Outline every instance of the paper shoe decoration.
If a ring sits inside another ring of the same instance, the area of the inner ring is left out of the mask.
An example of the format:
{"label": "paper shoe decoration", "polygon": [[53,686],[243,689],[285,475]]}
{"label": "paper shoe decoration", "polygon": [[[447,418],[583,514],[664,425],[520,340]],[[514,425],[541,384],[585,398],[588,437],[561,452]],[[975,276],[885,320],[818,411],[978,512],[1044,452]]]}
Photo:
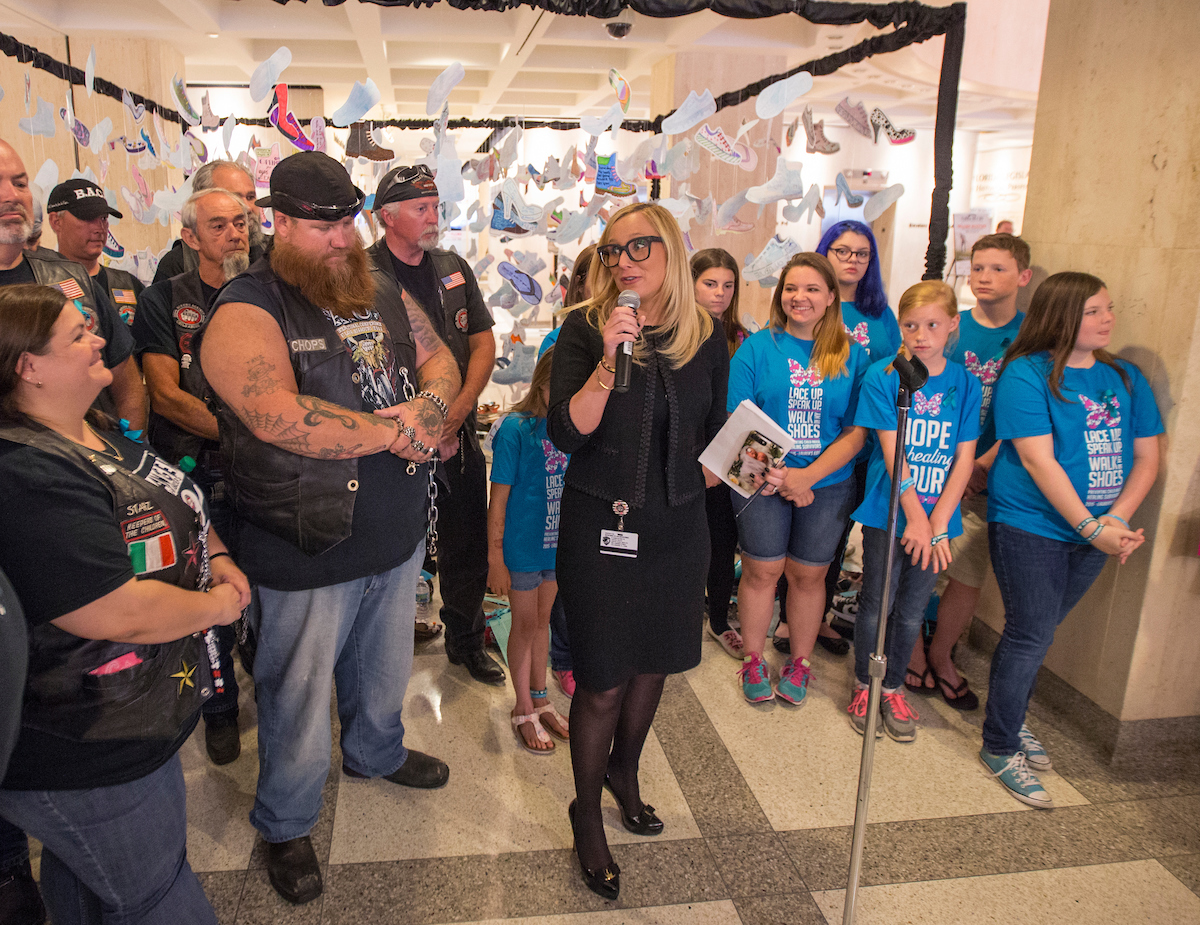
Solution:
{"label": "paper shoe decoration", "polygon": [[616,165],[617,155],[613,154],[597,156],[597,166],[595,184],[595,193],[600,194],[607,194],[619,198],[631,196],[636,193],[636,187],[632,184],[622,180],[618,174]]}
{"label": "paper shoe decoration", "polygon": [[615,102],[602,117],[580,117],[580,127],[590,135],[599,136],[611,128],[615,134],[622,121],[623,109],[620,102]]}
{"label": "paper shoe decoration", "polygon": [[737,218],[737,213],[747,202],[747,191],[743,190],[739,192],[718,207],[714,219],[714,229],[718,234],[731,233],[743,233],[752,229],[755,225],[743,221]]}
{"label": "paper shoe decoration", "polygon": [[863,208],[863,217],[865,222],[870,223],[882,216],[885,211],[898,201],[905,192],[903,184],[896,183],[872,195]]}
{"label": "paper shoe decoration", "polygon": [[60,117],[64,124],[72,133],[79,144],[84,147],[90,147],[90,132],[82,122],[76,118],[67,108],[64,107],[59,110]]}
{"label": "paper shoe decoration", "polygon": [[805,192],[799,164],[794,171],[783,158],[778,158],[776,165],[776,172],[766,184],[749,188],[746,192],[747,201],[761,205],[772,202],[801,198]]}
{"label": "paper shoe decoration", "polygon": [[812,74],[802,71],[794,75],[771,84],[757,96],[755,106],[756,113],[760,119],[769,119],[783,112],[789,104],[810,90],[813,85]]}
{"label": "paper shoe decoration", "polygon": [[[279,81],[279,77],[292,60],[292,54],[286,46],[281,46],[266,60],[257,66],[252,75],[249,84],[249,90],[253,101],[260,102],[265,99]],[[344,126],[356,119],[351,119],[344,123],[338,123]]]}
{"label": "paper shoe decoration", "polygon": [[608,80],[614,91],[623,113],[627,113],[631,102],[631,87],[629,83],[615,68],[611,68],[608,75]]}
{"label": "paper shoe decoration", "polygon": [[122,94],[122,100],[123,104],[128,110],[136,123],[140,123],[143,119],[146,111],[143,103],[135,104],[131,94],[127,89],[123,89]]}
{"label": "paper shoe decoration", "polygon": [[91,137],[89,146],[93,153],[99,155],[101,152],[113,128],[113,123],[111,117],[105,117],[92,128],[90,132]]}
{"label": "paper shoe decoration", "polygon": [[33,117],[18,119],[18,129],[30,135],[41,135],[48,138],[53,138],[56,131],[54,121],[52,106],[39,96],[37,100],[36,110]]}
{"label": "paper shoe decoration", "polygon": [[792,240],[775,235],[757,256],[747,255],[745,267],[741,273],[747,281],[759,281],[776,275],[787,263],[790,258],[801,250],[801,246]]}
{"label": "paper shoe decoration", "polygon": [[346,100],[332,115],[331,120],[334,126],[341,127],[347,127],[363,118],[380,100],[381,94],[373,80],[368,78],[365,84],[356,80]]}
{"label": "paper shoe decoration", "polygon": [[314,143],[307,137],[291,109],[289,103],[289,89],[287,84],[282,82],[276,85],[268,113],[268,120],[274,126],[286,137],[293,146],[303,151],[312,151],[315,147]]}
{"label": "paper shoe decoration", "polygon": [[88,98],[93,94],[94,88],[95,69],[96,61],[96,53],[95,46],[92,44],[85,66],[85,79],[84,84]]}
{"label": "paper shoe decoration", "polygon": [[187,95],[185,85],[176,72],[171,81],[171,91],[175,108],[183,120],[190,126],[200,125],[202,117],[196,112]]}
{"label": "paper shoe decoration", "polygon": [[538,305],[542,299],[542,290],[540,284],[531,276],[507,261],[501,261],[497,266],[498,273],[510,283],[518,294],[531,305]]}
{"label": "paper shoe decoration", "polygon": [[695,91],[691,91],[682,105],[662,121],[661,130],[663,134],[678,134],[686,131],[715,114],[717,110],[714,98],[710,90],[706,89],[702,95],[697,95]]}
{"label": "paper shoe decoration", "polygon": [[426,105],[426,115],[432,116],[440,112],[447,102],[451,90],[465,78],[465,70],[460,62],[454,62],[441,73],[432,83],[428,93]]}
{"label": "paper shoe decoration", "polygon": [[699,146],[707,151],[714,157],[727,164],[738,164],[742,159],[741,154],[734,150],[733,145],[721,129],[711,129],[707,123],[694,136],[695,140]]}

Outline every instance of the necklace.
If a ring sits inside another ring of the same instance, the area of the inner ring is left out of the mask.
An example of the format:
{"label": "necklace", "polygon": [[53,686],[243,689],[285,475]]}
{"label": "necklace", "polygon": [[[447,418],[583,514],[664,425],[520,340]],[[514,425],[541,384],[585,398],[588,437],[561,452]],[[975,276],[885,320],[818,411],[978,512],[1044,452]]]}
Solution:
{"label": "necklace", "polygon": [[85,426],[91,435],[99,440],[105,445],[106,449],[101,451],[113,457],[119,461],[123,461],[123,455],[117,447],[93,429],[89,423],[85,422]]}

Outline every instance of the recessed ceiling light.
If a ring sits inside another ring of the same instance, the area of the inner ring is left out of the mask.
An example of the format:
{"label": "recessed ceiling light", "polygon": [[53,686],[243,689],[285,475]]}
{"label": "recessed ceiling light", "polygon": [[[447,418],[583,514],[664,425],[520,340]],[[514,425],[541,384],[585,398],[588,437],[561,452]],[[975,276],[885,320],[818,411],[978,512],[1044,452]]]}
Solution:
{"label": "recessed ceiling light", "polygon": [[219,38],[219,34],[217,33],[209,33],[208,32],[207,37],[213,39]]}

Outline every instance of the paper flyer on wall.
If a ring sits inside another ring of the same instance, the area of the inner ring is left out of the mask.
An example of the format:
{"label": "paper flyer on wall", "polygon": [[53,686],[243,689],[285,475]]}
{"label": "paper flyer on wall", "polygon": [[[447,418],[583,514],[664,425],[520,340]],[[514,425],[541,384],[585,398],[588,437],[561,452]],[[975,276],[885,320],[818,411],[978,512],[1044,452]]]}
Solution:
{"label": "paper flyer on wall", "polygon": [[751,497],[762,484],[767,466],[779,466],[783,458],[795,442],[785,429],[780,426],[749,400],[744,400],[737,407],[719,432],[698,458],[701,463],[744,497]]}

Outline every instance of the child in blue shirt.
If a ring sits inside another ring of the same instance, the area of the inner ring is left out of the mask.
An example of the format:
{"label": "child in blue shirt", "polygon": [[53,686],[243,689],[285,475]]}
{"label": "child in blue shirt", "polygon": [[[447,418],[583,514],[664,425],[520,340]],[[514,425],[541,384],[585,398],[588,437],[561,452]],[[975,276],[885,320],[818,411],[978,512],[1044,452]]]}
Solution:
{"label": "child in blue shirt", "polygon": [[[795,705],[803,702],[811,672],[810,657],[825,610],[825,576],[853,506],[852,463],[864,440],[864,432],[852,424],[859,386],[868,364],[866,353],[846,336],[841,321],[836,275],[828,260],[814,252],[793,256],[782,272],[773,297],[769,328],[747,338],[731,362],[728,397],[729,411],[747,398],[792,435],[783,468],[768,471],[768,485],[753,500],[732,494],[735,511],[750,507],[737,521],[743,568],[738,600],[745,657],[740,673],[745,698],[754,703],[779,697]],[[776,584],[786,574],[789,588],[786,603],[791,651],[774,690],[762,655],[774,605]]]}
{"label": "child in blue shirt", "polygon": [[556,747],[547,731],[566,742],[569,735],[567,722],[547,699],[546,678],[551,610],[557,594],[555,563],[558,540],[559,507],[568,457],[554,447],[547,436],[546,419],[553,348],[536,365],[528,394],[499,425],[492,442],[491,493],[488,512],[489,588],[496,594],[508,594],[513,620],[506,653],[517,701],[510,717],[515,737],[526,750],[536,754],[550,754]]}
{"label": "child in blue shirt", "polygon": [[947,360],[943,353],[948,339],[958,326],[957,305],[952,288],[935,279],[908,288],[900,300],[899,319],[906,354],[920,359],[930,371],[927,383],[913,395],[906,436],[893,573],[885,579],[888,511],[895,447],[899,377],[888,360],[873,364],[864,380],[855,418],[856,425],[874,430],[877,437],[869,468],[866,497],[853,516],[863,527],[864,576],[855,635],[856,688],[848,710],[852,726],[862,735],[867,725],[868,666],[877,633],[881,602],[885,596],[892,602],[881,707],[883,729],[896,741],[911,742],[915,737],[917,715],[906,702],[902,681],[938,572],[952,561],[948,539],[961,533],[959,503],[973,468],[975,443],[979,433],[980,384],[962,365]]}
{"label": "child in blue shirt", "polygon": [[1163,423],[1148,383],[1136,367],[1107,353],[1114,321],[1112,301],[1103,282],[1090,274],[1067,272],[1050,276],[1035,292],[1026,321],[1008,353],[997,388],[994,410],[1000,449],[989,476],[989,547],[1005,610],[1005,626],[992,660],[980,759],[1018,801],[1043,809],[1054,804],[1033,771],[1051,768],[1051,759],[1023,720],[1034,681],[1059,624],[1084,595],[1111,556],[1123,562],[1144,543],[1143,531],[1128,525],[1156,478]]}

